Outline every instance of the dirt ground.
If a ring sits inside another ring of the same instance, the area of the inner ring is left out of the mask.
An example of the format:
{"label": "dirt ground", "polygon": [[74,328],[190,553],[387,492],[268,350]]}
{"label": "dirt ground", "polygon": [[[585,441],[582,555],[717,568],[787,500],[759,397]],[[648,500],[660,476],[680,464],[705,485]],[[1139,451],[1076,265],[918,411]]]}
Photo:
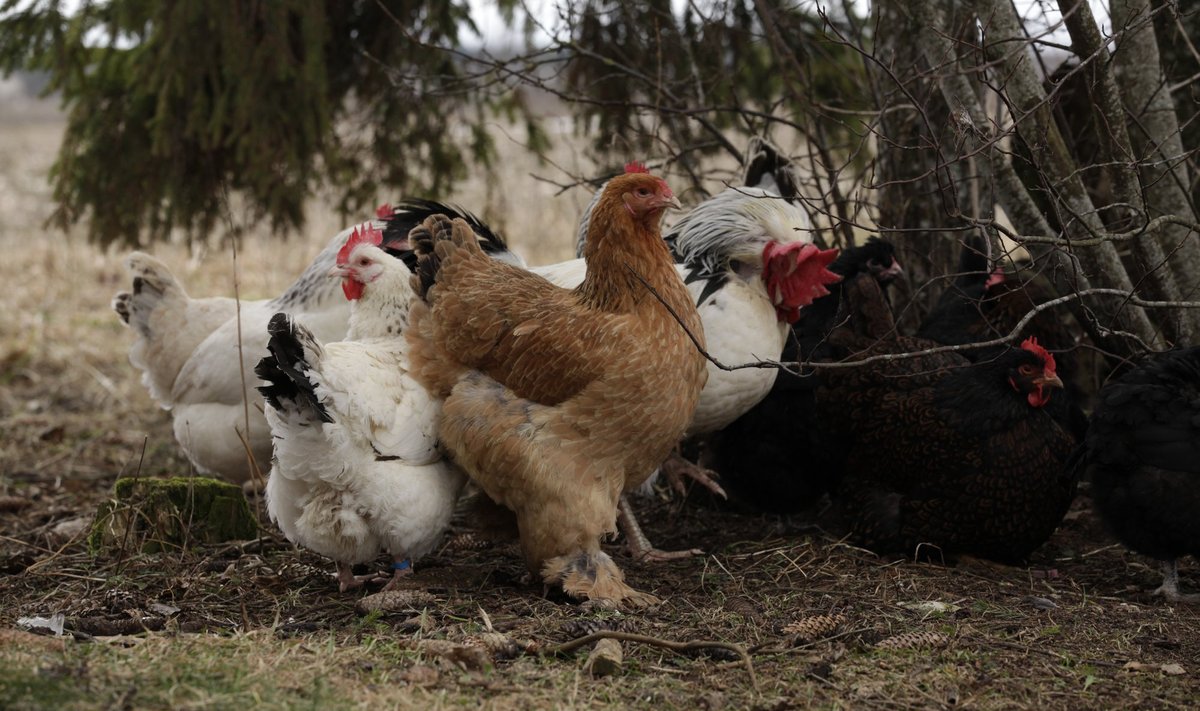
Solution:
{"label": "dirt ground", "polygon": [[[118,475],[186,475],[190,469],[173,444],[168,415],[154,407],[126,359],[128,337],[107,302],[126,281],[119,252],[105,252],[40,226],[51,207],[44,178],[61,130],[52,112],[0,124],[0,327],[0,652],[0,706],[13,709],[436,708],[481,704],[496,709],[624,707],[687,708],[999,708],[1194,707],[1200,691],[1200,606],[1171,606],[1148,595],[1160,580],[1154,562],[1129,553],[1101,529],[1085,489],[1060,529],[1026,569],[965,560],[952,567],[881,558],[843,543],[827,525],[738,512],[701,500],[640,503],[649,536],[663,548],[700,547],[706,555],[658,566],[619,558],[634,586],[664,598],[662,606],[631,615],[573,605],[526,583],[516,548],[453,532],[439,554],[421,562],[392,609],[363,613],[355,608],[365,593],[339,594],[328,562],[291,547],[267,522],[258,540],[149,555],[127,545],[92,558],[83,531]],[[287,243],[266,238],[245,244],[239,281],[245,297],[265,296],[280,288],[339,224],[335,215],[316,215],[308,233]],[[229,293],[232,272],[228,252],[166,246],[155,249],[199,295]],[[590,644],[569,651],[569,642],[595,632],[623,637],[624,662],[613,675],[596,678],[583,669]],[[18,619],[62,615],[62,637],[29,632]],[[543,261],[564,257],[567,239],[552,248],[513,240]],[[546,202],[565,225],[584,196]],[[1200,568],[1190,559],[1181,566],[1183,588],[1200,591]],[[520,168],[510,184],[531,191],[542,189]]]}

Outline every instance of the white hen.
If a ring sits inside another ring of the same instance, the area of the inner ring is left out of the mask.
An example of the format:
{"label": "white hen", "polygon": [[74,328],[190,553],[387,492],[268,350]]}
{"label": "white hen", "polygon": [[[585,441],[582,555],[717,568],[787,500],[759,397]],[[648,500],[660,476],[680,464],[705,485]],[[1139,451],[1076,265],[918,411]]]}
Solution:
{"label": "white hen", "polygon": [[[271,440],[252,372],[253,366],[267,351],[267,324],[274,313],[284,312],[293,316],[322,340],[341,340],[345,335],[350,309],[335,280],[327,277],[337,253],[352,232],[349,228],[335,236],[291,286],[276,299],[242,302],[240,315],[241,353],[239,360],[239,321],[234,300],[226,297],[192,298],[164,264],[148,254],[134,251],[125,262],[133,277],[131,291],[117,293],[111,306],[135,334],[129,361],[142,372],[142,381],[159,405],[172,413],[175,438],[199,472],[244,483],[253,474],[246,452],[247,444],[260,471],[265,471],[271,455]],[[403,249],[410,225],[398,220],[394,228],[385,229],[385,246]]]}
{"label": "white hen", "polygon": [[268,404],[265,412],[275,444],[274,463],[266,486],[267,512],[291,541],[336,561],[342,591],[363,584],[352,574],[352,565],[372,560],[383,550],[394,556],[392,584],[411,567],[411,560],[430,553],[446,528],[465,476],[440,455],[435,437],[441,405],[408,375],[407,344],[403,336],[413,295],[408,267],[379,248],[382,233],[369,227],[352,235],[339,256],[334,272],[342,276],[345,295],[353,304],[346,341],[322,345],[311,332],[281,312],[270,321],[269,356],[261,360],[255,373],[268,384],[260,388]]}

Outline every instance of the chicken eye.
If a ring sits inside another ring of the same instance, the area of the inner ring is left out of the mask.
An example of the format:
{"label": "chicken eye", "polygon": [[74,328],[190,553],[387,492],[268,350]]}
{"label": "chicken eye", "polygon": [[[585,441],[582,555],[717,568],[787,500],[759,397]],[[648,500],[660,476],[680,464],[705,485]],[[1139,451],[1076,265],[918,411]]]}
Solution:
{"label": "chicken eye", "polygon": [[1019,367],[1019,372],[1023,375],[1034,375],[1037,371],[1036,367],[1030,364],[1025,364]]}
{"label": "chicken eye", "polygon": [[365,257],[361,257],[358,261],[361,267],[362,266],[367,266],[371,263],[369,259]]}
{"label": "chicken eye", "polygon": [[650,194],[650,190],[644,187],[636,189],[636,194],[640,197],[648,197]]}

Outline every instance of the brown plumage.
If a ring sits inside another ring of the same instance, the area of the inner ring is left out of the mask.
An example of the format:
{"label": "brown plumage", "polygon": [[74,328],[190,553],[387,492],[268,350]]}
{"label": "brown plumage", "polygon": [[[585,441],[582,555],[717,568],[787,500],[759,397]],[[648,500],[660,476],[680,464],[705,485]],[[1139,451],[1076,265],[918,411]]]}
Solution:
{"label": "brown plumage", "polygon": [[435,215],[409,236],[421,258],[414,280],[428,302],[415,308],[409,333],[415,377],[445,398],[440,436],[444,446],[488,497],[514,512],[528,569],[577,598],[606,599],[637,606],[656,600],[625,585],[621,571],[600,548],[600,537],[616,531],[617,502],[622,490],[640,485],[667,455],[686,429],[706,377],[705,362],[676,318],[703,344],[703,332],[696,309],[677,273],[658,226],[664,208],[678,203],[664,181],[640,172],[613,178],[595,209],[586,243],[587,277],[578,288],[566,291],[529,272],[487,258],[467,223]]}
{"label": "brown plumage", "polygon": [[[853,539],[875,551],[913,554],[922,544],[935,547],[945,554],[967,553],[1008,562],[1021,561],[1046,540],[1062,518],[1074,494],[1075,479],[1069,461],[1075,442],[1052,418],[1044,406],[1061,392],[1052,355],[1030,342],[972,364],[957,353],[936,353],[908,359],[877,362],[853,369],[828,371],[817,394],[831,447],[840,447],[845,456],[844,475],[835,497],[850,523]],[[895,336],[890,313],[873,278],[862,276],[846,285],[854,329],[837,329],[829,339],[857,359],[880,354],[918,351],[938,345],[931,341]]]}

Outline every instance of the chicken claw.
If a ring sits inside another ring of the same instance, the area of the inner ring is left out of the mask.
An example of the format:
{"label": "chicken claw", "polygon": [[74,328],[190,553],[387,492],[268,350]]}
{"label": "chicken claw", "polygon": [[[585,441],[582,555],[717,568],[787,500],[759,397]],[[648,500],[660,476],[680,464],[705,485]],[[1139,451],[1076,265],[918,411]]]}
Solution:
{"label": "chicken claw", "polygon": [[566,594],[577,599],[611,602],[622,608],[643,608],[658,604],[660,600],[655,596],[635,590],[624,583],[624,575],[608,555],[600,551],[559,556],[546,561],[542,570],[543,582],[552,585],[560,585]]}
{"label": "chicken claw", "polygon": [[684,480],[684,476],[690,478],[717,496],[727,499],[728,495],[725,491],[715,480],[717,474],[713,471],[689,461],[676,449],[661,466],[660,470],[669,482],[672,488],[681,495],[686,495],[687,489]]}
{"label": "chicken claw", "polygon": [[699,549],[694,549],[679,551],[662,551],[653,546],[644,532],[641,528],[627,496],[621,495],[618,504],[618,527],[625,536],[628,549],[632,557],[636,560],[650,562],[662,562],[687,558],[697,555],[703,555],[703,551]]}
{"label": "chicken claw", "polygon": [[353,575],[351,564],[341,563],[337,563],[337,577],[340,592],[345,592],[357,589],[368,583],[375,581],[379,578],[378,574],[371,574],[359,576]]}
{"label": "chicken claw", "polygon": [[1200,603],[1200,594],[1184,594],[1179,591],[1179,585],[1177,565],[1176,560],[1160,561],[1163,578],[1163,582],[1161,586],[1152,592],[1152,595],[1160,595],[1170,602],[1183,603]]}

